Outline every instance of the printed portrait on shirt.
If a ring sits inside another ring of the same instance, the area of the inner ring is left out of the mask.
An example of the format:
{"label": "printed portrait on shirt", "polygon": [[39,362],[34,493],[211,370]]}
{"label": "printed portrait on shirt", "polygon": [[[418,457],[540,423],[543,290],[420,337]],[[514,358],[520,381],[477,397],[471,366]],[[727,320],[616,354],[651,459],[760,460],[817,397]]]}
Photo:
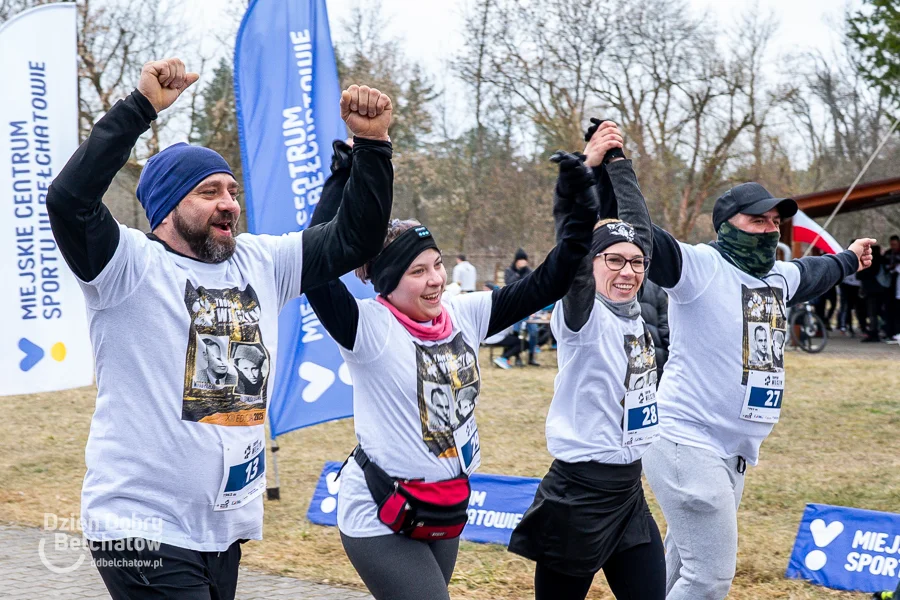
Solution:
{"label": "printed portrait on shirt", "polygon": [[743,346],[743,372],[742,383],[746,384],[749,370],[774,372],[783,370],[783,356],[786,333],[786,323],[784,317],[784,305],[782,288],[765,286],[757,288],[751,288],[742,284]]}
{"label": "printed portrait on shirt", "polygon": [[222,336],[197,334],[197,345],[198,350],[195,357],[195,372],[192,386],[197,389],[222,389],[228,386],[234,386],[237,382],[237,376],[235,370],[230,361],[228,352],[229,338]]}
{"label": "printed portrait on shirt", "polygon": [[480,380],[477,368],[475,351],[464,340],[460,333],[447,342],[433,345],[416,344],[418,400],[424,442],[435,456],[442,458],[456,457],[456,448],[452,431],[472,415],[480,393]]}
{"label": "printed portrait on shirt", "polygon": [[269,355],[262,338],[259,326],[260,312],[259,301],[253,288],[207,289],[201,286],[196,288],[187,281],[185,292],[185,303],[190,319],[185,367],[185,377],[182,414],[182,420],[233,426],[246,426],[263,424],[265,419],[267,383],[270,366]]}
{"label": "printed portrait on shirt", "polygon": [[238,380],[234,392],[242,396],[261,397],[264,393],[269,369],[268,358],[264,347],[257,343],[245,343],[233,342],[231,356],[232,362],[235,368]]}
{"label": "printed portrait on shirt", "polygon": [[648,387],[656,388],[657,377],[655,353],[655,347],[650,333],[644,324],[644,333],[640,336],[624,335],[624,346],[628,361],[625,383],[626,390],[631,391]]}
{"label": "printed portrait on shirt", "polygon": [[784,352],[786,337],[786,331],[776,329],[772,331],[772,343],[773,361],[774,367],[778,370],[783,370],[784,366]]}

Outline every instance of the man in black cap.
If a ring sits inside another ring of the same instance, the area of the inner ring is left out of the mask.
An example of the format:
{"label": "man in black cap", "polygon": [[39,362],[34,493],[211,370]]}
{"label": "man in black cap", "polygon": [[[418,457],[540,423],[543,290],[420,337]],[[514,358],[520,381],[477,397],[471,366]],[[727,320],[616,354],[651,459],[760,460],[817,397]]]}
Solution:
{"label": "man in black cap", "polygon": [[[277,345],[279,311],[304,290],[321,285],[366,262],[381,250],[392,203],[392,153],[388,132],[392,111],[389,97],[363,86],[351,86],[341,96],[341,115],[356,138],[353,165],[338,214],[329,223],[280,236],[238,234],[237,183],[227,162],[213,150],[186,144],[172,145],[148,160],[136,190],[153,232],[148,234],[118,224],[101,200],[115,175],[127,161],[139,136],[200,76],[186,71],[181,59],[148,62],[142,69],[137,89],[106,112],[51,185],[46,204],[54,237],[85,295],[96,366],[98,397],[85,453],[87,469],[82,492],[83,531],[108,590],[115,600],[169,597],[193,600],[234,599],[243,541],[262,537],[265,478],[265,403],[274,381],[271,369],[255,369]],[[241,387],[253,382],[251,390],[239,389],[236,369],[254,361]],[[291,188],[273,201],[291,203]]]}
{"label": "man in black cap", "polygon": [[757,464],[759,448],[778,420],[785,390],[784,370],[772,360],[767,347],[769,338],[786,336],[786,307],[814,298],[871,262],[871,239],[857,240],[842,254],[776,262],[781,222],[798,212],[796,201],[774,197],[759,183],[743,183],[724,193],[715,203],[712,219],[718,238],[710,244],[690,245],[676,241],[670,234],[654,226],[654,260],[648,276],[668,292],[671,354],[658,389],[661,437],[643,457],[644,470],[666,518],[667,600],[722,600],[729,591],[736,567],[737,539],[737,511],[743,490],[745,466]]}

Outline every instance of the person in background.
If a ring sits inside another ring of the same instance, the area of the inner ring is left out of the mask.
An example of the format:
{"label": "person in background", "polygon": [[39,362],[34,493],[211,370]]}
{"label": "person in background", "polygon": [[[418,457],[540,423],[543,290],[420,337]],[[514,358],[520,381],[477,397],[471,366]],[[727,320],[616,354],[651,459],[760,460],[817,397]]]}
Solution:
{"label": "person in background", "polygon": [[467,260],[465,254],[458,254],[456,258],[457,263],[452,272],[452,282],[460,286],[461,293],[475,292],[477,273],[476,268]]}
{"label": "person in background", "polygon": [[832,331],[832,323],[833,317],[838,305],[837,300],[837,286],[834,286],[820,296],[815,301],[815,309],[818,316],[822,319],[826,326],[827,331]]}
{"label": "person in background", "polygon": [[839,285],[840,299],[839,326],[842,333],[848,333],[852,336],[855,335],[853,327],[853,315],[855,311],[859,327],[865,329],[865,308],[864,303],[860,298],[860,293],[861,283],[858,278],[856,272],[843,279]]}
{"label": "person in background", "polygon": [[645,279],[638,294],[638,299],[641,305],[641,313],[648,330],[651,334],[654,343],[658,381],[662,378],[664,367],[669,354],[668,296],[662,288],[648,279]]}
{"label": "person in background", "polygon": [[893,234],[890,238],[890,248],[886,255],[886,265],[888,273],[891,279],[891,284],[889,288],[888,297],[886,301],[888,320],[888,335],[892,341],[900,341],[900,297],[896,292],[900,287],[900,252],[900,236]]}
{"label": "person in background", "polygon": [[882,307],[884,300],[886,288],[879,280],[879,275],[883,269],[884,259],[879,245],[872,245],[872,262],[870,267],[860,270],[858,274],[866,307],[867,319],[864,336],[860,341],[864,343],[878,342],[881,338],[880,333],[879,318],[882,314]]}
{"label": "person in background", "polygon": [[495,335],[485,340],[486,343],[492,343],[503,347],[503,352],[500,356],[493,359],[494,365],[505,370],[511,369],[514,366],[509,362],[515,358],[515,366],[519,367],[524,366],[520,357],[521,349],[521,340],[513,325]]}
{"label": "person in background", "polygon": [[[510,267],[507,268],[504,273],[505,285],[510,285],[531,273],[532,269],[529,264],[528,256],[523,248],[519,248],[514,255],[514,259]],[[537,348],[538,328],[536,324],[528,324],[525,319],[514,326],[514,332],[518,335],[523,327],[526,329],[528,344],[528,365],[533,366],[541,366],[534,358]],[[521,361],[516,352],[516,362],[517,366],[521,366]]]}
{"label": "person in background", "polygon": [[504,272],[505,285],[510,285],[532,272],[529,262],[528,256],[524,249],[520,248],[514,253],[514,259],[510,266]]}

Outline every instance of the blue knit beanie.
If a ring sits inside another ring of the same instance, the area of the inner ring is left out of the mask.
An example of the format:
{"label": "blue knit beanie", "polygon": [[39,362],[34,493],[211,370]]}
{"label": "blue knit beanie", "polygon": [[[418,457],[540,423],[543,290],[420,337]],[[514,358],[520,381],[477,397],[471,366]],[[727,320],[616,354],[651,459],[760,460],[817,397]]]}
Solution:
{"label": "blue knit beanie", "polygon": [[232,170],[225,159],[214,150],[181,142],[168,147],[148,160],[140,176],[136,191],[136,195],[144,209],[150,224],[151,230],[155,229],[189,192],[205,178],[216,173],[227,173],[233,176]]}

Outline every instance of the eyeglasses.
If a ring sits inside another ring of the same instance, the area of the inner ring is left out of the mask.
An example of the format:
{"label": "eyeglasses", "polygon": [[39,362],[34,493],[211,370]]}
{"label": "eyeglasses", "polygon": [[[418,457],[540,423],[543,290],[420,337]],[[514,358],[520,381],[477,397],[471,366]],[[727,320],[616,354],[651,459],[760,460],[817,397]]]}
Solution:
{"label": "eyeglasses", "polygon": [[613,253],[601,253],[596,256],[603,256],[606,266],[611,270],[616,271],[620,271],[624,269],[626,263],[630,263],[634,273],[643,273],[650,265],[651,259],[647,257],[637,257],[629,260],[621,255]]}

